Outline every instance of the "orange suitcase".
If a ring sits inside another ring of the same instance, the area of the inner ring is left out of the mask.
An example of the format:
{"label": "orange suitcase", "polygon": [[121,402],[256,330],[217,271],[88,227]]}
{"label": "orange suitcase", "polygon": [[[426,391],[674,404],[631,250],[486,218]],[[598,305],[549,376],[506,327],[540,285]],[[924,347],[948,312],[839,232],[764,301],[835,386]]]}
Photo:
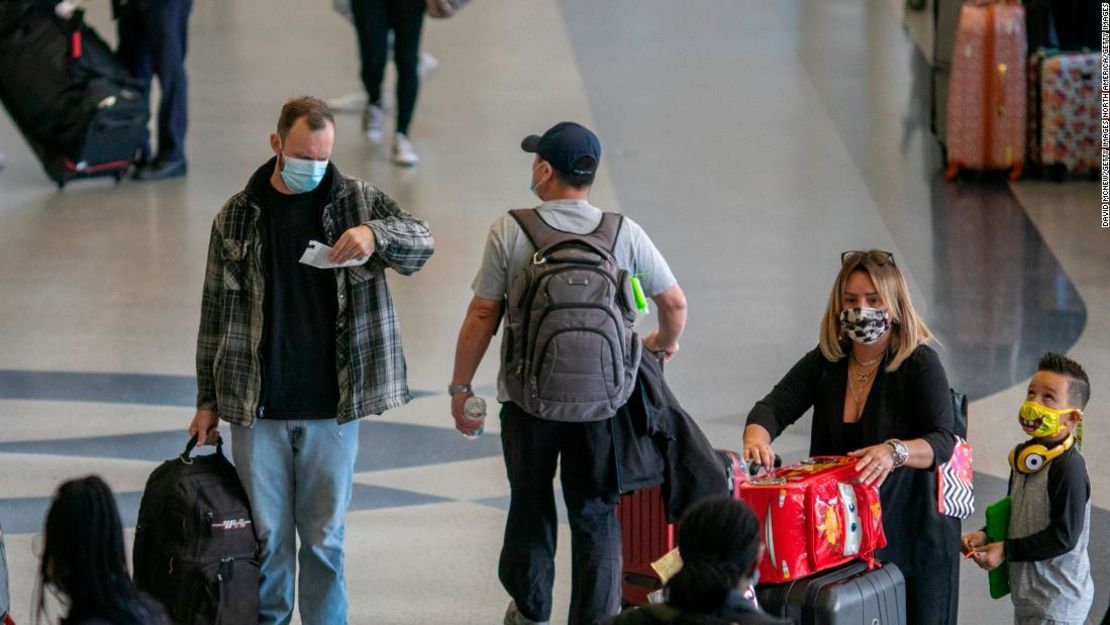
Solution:
{"label": "orange suitcase", "polygon": [[1026,78],[1027,52],[1025,10],[1019,2],[968,2],[962,6],[952,62],[951,81],[948,94],[946,143],[948,163],[946,177],[954,179],[962,169],[981,170],[1010,170],[1011,180],[1020,177],[1025,153],[1026,115]]}

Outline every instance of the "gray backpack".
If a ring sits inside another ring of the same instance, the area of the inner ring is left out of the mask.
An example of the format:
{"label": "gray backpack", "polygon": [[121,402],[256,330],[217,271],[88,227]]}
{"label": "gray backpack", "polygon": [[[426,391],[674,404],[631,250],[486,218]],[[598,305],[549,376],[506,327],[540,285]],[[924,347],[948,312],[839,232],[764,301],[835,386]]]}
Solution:
{"label": "gray backpack", "polygon": [[509,211],[536,249],[531,262],[512,277],[506,305],[507,323],[501,351],[505,381],[510,398],[528,413],[547,420],[566,422],[587,422],[610,418],[627,401],[633,389],[641,352],[641,343],[632,328],[636,315],[629,273],[618,266],[612,254],[624,219],[619,214],[605,213],[595,232],[581,235],[558,230],[545,223],[534,208]]}

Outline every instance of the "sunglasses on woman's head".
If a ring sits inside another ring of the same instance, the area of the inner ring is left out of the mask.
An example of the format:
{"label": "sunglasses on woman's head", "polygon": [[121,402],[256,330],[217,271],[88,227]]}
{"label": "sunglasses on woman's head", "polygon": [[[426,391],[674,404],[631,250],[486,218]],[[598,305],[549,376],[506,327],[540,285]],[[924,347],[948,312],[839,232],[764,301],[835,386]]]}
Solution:
{"label": "sunglasses on woman's head", "polygon": [[853,250],[847,251],[841,253],[841,261],[842,265],[852,262],[857,262],[861,257],[866,256],[877,265],[881,266],[889,263],[895,266],[893,254],[889,252],[880,250],[868,251]]}

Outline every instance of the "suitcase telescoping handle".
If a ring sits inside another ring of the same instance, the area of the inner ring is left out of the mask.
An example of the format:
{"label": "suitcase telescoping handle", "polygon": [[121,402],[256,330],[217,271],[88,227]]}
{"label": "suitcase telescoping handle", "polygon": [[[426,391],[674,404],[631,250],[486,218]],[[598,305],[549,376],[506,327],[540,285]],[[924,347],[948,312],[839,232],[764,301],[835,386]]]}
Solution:
{"label": "suitcase telescoping handle", "polygon": [[[192,464],[191,454],[197,446],[198,440],[198,435],[193,435],[189,440],[184,451],[179,457],[182,462],[186,464]],[[223,455],[222,445],[223,445],[222,437],[218,435],[217,437],[216,450],[217,454]]]}
{"label": "suitcase telescoping handle", "polygon": [[779,469],[782,465],[782,457],[776,454],[773,463],[773,467],[769,468],[763,466],[762,464],[753,462],[748,464],[749,477],[756,477],[773,469]]}

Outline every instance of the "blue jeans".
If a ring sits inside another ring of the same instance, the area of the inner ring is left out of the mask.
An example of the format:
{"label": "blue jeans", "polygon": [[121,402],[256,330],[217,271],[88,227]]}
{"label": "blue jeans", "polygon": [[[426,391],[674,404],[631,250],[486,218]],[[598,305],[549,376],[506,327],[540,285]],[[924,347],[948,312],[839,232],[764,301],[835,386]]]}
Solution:
{"label": "blue jeans", "polygon": [[[343,542],[345,530],[345,515],[351,499],[354,465],[358,448],[358,421],[340,425],[333,419],[296,421],[258,419],[253,429],[231,425],[232,457],[251,504],[254,523],[261,549],[260,625],[287,625],[291,621],[294,602],[294,575],[299,555],[299,610],[302,622],[308,625],[346,625],[348,610],[345,587]],[[299,554],[296,549],[296,535],[302,540]]]}

